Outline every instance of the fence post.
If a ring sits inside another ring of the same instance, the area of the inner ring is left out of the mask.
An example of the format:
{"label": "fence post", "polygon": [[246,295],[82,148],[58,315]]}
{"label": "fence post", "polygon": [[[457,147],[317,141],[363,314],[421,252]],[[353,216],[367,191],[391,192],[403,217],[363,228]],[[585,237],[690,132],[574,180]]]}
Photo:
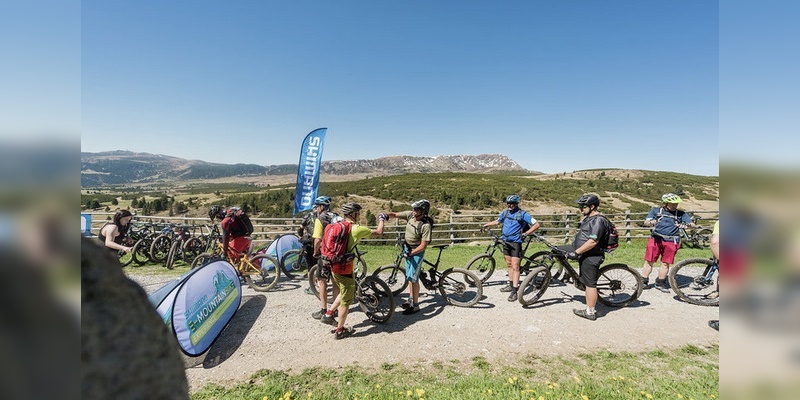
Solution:
{"label": "fence post", "polygon": [[450,244],[452,247],[455,243],[455,237],[453,216],[452,213],[449,217],[450,240]]}
{"label": "fence post", "polygon": [[569,231],[570,217],[570,213],[569,211],[565,211],[565,221],[564,225],[565,229],[564,238],[564,242],[565,244],[569,242]]}
{"label": "fence post", "polygon": [[626,229],[625,234],[625,242],[630,244],[631,240],[631,227],[630,210],[626,210],[625,213],[625,225]]}

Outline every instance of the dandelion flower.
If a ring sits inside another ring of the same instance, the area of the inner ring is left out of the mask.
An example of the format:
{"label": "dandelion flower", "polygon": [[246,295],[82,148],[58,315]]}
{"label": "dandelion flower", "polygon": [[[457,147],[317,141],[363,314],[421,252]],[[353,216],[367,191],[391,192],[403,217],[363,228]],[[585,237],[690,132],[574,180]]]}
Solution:
{"label": "dandelion flower", "polygon": [[423,389],[416,389],[416,395],[419,397],[421,397],[425,394],[425,390]]}
{"label": "dandelion flower", "polygon": [[588,396],[584,395],[581,395],[581,399],[584,400],[589,400]]}

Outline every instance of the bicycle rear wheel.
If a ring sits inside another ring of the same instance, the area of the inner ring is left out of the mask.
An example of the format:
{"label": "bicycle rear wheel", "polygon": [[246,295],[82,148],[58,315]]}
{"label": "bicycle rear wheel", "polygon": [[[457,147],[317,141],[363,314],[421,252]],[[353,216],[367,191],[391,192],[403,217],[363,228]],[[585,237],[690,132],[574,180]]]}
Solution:
{"label": "bicycle rear wheel", "polygon": [[388,285],[380,279],[373,276],[366,276],[359,284],[357,288],[356,299],[361,309],[371,321],[378,323],[386,323],[392,316],[395,308],[394,297]]}
{"label": "bicycle rear wheel", "polygon": [[279,262],[273,256],[266,254],[259,254],[248,260],[244,260],[244,265],[247,270],[241,272],[244,277],[246,283],[254,290],[264,292],[269,290],[276,286],[279,280],[281,268]]}
{"label": "bicycle rear wheel", "polygon": [[496,265],[496,261],[493,256],[487,253],[483,253],[473,257],[466,265],[466,269],[471,272],[480,279],[481,283],[487,282],[494,272]]}
{"label": "bicycle rear wheel", "polygon": [[437,285],[440,293],[449,304],[462,307],[470,307],[476,304],[482,298],[482,285],[477,275],[470,271],[460,268],[454,268],[444,271],[441,275]]}
{"label": "bicycle rear wheel", "polygon": [[718,269],[711,271],[714,266],[714,262],[710,259],[695,258],[683,260],[675,264],[669,271],[669,283],[680,299],[689,303],[704,306],[719,306],[719,288],[718,283],[719,273]]}
{"label": "bicycle rear wheel", "polygon": [[[319,289],[318,285],[317,272],[319,266],[315,265],[309,270],[308,277],[308,281],[310,289],[314,296],[318,299],[320,299]],[[328,279],[326,287],[327,303],[330,304],[334,301],[333,293],[333,285],[330,279]]]}
{"label": "bicycle rear wheel", "polygon": [[206,247],[204,242],[200,238],[192,237],[185,242],[182,247],[182,260],[189,263],[200,254],[204,252]]}
{"label": "bicycle rear wheel", "polygon": [[524,306],[528,306],[533,304],[540,299],[547,289],[552,279],[550,268],[545,266],[539,266],[530,269],[518,290],[517,296],[519,303]]}
{"label": "bicycle rear wheel", "polygon": [[597,286],[599,296],[598,300],[605,305],[615,307],[621,307],[629,305],[633,302],[641,295],[643,287],[642,279],[639,273],[624,264],[610,264],[600,268]]}
{"label": "bicycle rear wheel", "polygon": [[393,264],[389,264],[380,267],[373,272],[372,276],[379,278],[388,285],[394,296],[398,295],[404,291],[408,285],[408,280],[407,280],[404,267]]}

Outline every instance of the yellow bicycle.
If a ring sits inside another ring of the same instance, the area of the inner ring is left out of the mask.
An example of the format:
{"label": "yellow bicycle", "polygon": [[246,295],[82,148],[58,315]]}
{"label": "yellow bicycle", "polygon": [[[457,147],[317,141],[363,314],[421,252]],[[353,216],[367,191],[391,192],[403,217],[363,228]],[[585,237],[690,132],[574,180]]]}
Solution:
{"label": "yellow bicycle", "polygon": [[191,269],[198,268],[211,262],[219,260],[226,260],[236,269],[237,273],[247,284],[251,288],[256,291],[264,292],[270,290],[278,283],[280,275],[280,266],[279,261],[269,254],[258,254],[251,256],[245,253],[235,253],[231,256],[225,257],[222,251],[222,245],[220,244],[218,250],[214,252],[200,254],[192,262]]}

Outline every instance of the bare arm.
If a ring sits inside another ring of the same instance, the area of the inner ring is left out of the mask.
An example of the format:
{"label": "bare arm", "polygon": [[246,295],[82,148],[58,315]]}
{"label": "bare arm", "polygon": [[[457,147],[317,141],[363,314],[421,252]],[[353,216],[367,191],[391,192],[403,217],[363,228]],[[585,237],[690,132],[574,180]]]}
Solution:
{"label": "bare arm", "polygon": [[421,241],[419,245],[410,251],[409,255],[414,255],[423,252],[427,247],[429,243],[428,241]]}
{"label": "bare arm", "polygon": [[534,225],[532,225],[530,229],[522,234],[526,235],[530,235],[531,234],[538,229],[539,229],[540,225],[541,224],[537,221]]}
{"label": "bare arm", "polygon": [[113,241],[119,235],[119,231],[116,225],[112,224],[108,224],[104,229],[105,241],[104,245],[109,248],[128,252],[132,252],[132,247],[124,246]]}
{"label": "bare arm", "polygon": [[710,248],[712,253],[715,258],[719,259],[719,252],[720,246],[719,239],[719,235],[713,235],[710,242]]}

